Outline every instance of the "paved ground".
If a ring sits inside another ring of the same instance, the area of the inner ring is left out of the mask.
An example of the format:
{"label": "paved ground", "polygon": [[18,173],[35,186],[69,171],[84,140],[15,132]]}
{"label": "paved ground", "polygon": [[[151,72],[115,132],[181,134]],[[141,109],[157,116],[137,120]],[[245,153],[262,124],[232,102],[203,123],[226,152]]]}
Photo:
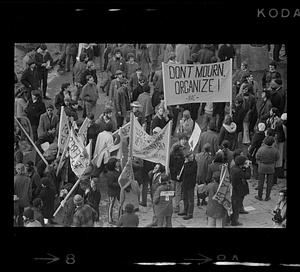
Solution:
{"label": "paved ground", "polygon": [[[240,227],[270,228],[273,226],[272,215],[272,211],[276,204],[278,197],[278,191],[286,186],[286,179],[278,179],[278,185],[274,186],[271,195],[271,201],[258,201],[253,197],[258,193],[254,189],[258,182],[254,180],[249,180],[250,194],[245,197],[244,204],[245,208],[250,210],[248,215],[240,215],[240,222],[244,224]],[[206,206],[199,207],[195,206],[194,213],[194,218],[190,220],[184,220],[179,216],[175,214],[173,216],[173,227],[206,227],[207,223],[205,214],[206,210]],[[59,90],[62,83],[67,82],[72,82],[71,73],[59,75],[55,68],[49,76],[47,93],[52,100],[45,103],[53,103],[55,95]],[[108,224],[107,212],[108,210],[108,201],[106,193],[106,182],[104,176],[100,176],[102,199],[100,205],[100,218],[101,218],[99,226],[108,227],[115,227],[112,225]],[[145,227],[152,221],[153,211],[150,198],[148,194],[148,206],[144,208],[140,206],[140,211],[137,213],[140,219],[140,227]],[[97,102],[95,113],[95,119],[101,114],[107,101],[107,98],[105,94],[101,93]],[[283,76],[284,86],[286,86],[286,60],[285,62],[280,63],[278,69]],[[254,76],[260,83],[262,75],[262,71],[257,71]],[[102,77],[96,62],[96,67],[98,71],[98,78]],[[114,218],[117,218],[117,207],[114,212]],[[198,122],[201,123],[201,117],[199,117]],[[153,88],[151,85],[151,92]]]}

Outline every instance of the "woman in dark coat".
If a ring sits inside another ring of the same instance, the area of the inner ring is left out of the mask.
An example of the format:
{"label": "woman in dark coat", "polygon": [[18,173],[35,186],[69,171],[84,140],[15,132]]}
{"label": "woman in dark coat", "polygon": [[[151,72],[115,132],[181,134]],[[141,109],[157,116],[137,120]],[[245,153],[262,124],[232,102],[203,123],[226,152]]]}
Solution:
{"label": "woman in dark coat", "polygon": [[39,197],[43,201],[42,214],[44,218],[48,219],[50,224],[53,218],[54,209],[55,193],[53,189],[51,187],[50,181],[48,177],[44,177],[41,179],[42,187],[42,188],[40,192]]}
{"label": "woman in dark coat", "polygon": [[236,146],[237,134],[236,130],[237,128],[236,124],[232,121],[232,117],[230,115],[226,115],[224,119],[224,121],[222,127],[220,131],[218,145],[219,143],[219,147],[222,144],[223,140],[228,140],[230,143],[230,147],[228,148],[232,151],[234,150]]}

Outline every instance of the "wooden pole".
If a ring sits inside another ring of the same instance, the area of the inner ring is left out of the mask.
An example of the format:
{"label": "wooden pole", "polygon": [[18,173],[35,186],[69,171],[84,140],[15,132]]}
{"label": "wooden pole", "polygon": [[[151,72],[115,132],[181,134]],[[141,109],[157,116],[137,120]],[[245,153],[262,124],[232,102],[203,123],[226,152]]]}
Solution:
{"label": "wooden pole", "polygon": [[60,117],[59,127],[58,138],[58,150],[56,158],[58,158],[60,151],[59,153],[60,149],[60,142],[61,138],[62,124],[62,114],[64,111],[64,106],[61,106]]}
{"label": "wooden pole", "polygon": [[230,109],[229,113],[232,117],[232,91],[233,93],[232,86],[232,57],[230,60],[230,72],[229,74],[231,75],[230,86]]}
{"label": "wooden pole", "polygon": [[81,180],[80,177],[73,186],[72,188],[67,195],[61,202],[59,206],[53,215],[54,218],[56,215],[63,206],[69,197],[73,192]]}
{"label": "wooden pole", "polygon": [[172,124],[172,120],[169,121],[168,137],[167,149],[166,160],[166,165],[165,170],[166,168],[166,174],[169,174],[170,172],[169,168],[170,156],[171,142],[171,138]]}
{"label": "wooden pole", "polygon": [[26,131],[16,117],[14,117],[17,123],[20,127],[26,136],[34,147],[41,158],[45,163],[47,167],[49,165],[47,161],[43,156],[40,151],[36,146]]}

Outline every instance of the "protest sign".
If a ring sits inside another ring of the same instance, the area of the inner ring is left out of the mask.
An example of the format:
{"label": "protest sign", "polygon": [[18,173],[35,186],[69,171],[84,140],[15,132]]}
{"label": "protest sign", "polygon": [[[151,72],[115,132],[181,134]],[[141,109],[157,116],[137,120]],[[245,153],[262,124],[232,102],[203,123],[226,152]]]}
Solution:
{"label": "protest sign", "polygon": [[222,166],[220,178],[220,183],[217,191],[213,198],[215,200],[223,206],[227,211],[229,216],[232,214],[232,204],[231,200],[232,192],[232,186],[230,182],[228,169],[227,164],[223,164]]}
{"label": "protest sign", "polygon": [[200,137],[201,131],[201,130],[197,122],[195,122],[195,124],[191,137],[190,135],[190,139],[188,141],[191,149],[193,152],[198,143]]}
{"label": "protest sign", "polygon": [[132,153],[133,151],[133,156],[156,163],[160,163],[165,166],[167,165],[167,158],[169,146],[170,122],[158,133],[151,136],[146,133],[136,118],[134,118],[133,135],[133,146]]}
{"label": "protest sign", "polygon": [[82,144],[80,139],[76,136],[73,128],[71,128],[68,147],[69,147],[69,150],[70,162],[72,170],[76,175],[78,177],[80,177],[88,166],[90,162],[90,159],[88,154],[87,149],[90,146],[84,147]]}
{"label": "protest sign", "polygon": [[172,105],[177,105],[189,103],[214,102],[231,102],[232,92],[232,60],[208,64],[186,64],[166,63],[162,63],[164,94],[164,98],[167,106]]}
{"label": "protest sign", "polygon": [[64,110],[64,106],[61,107],[60,121],[59,126],[58,143],[58,147],[57,158],[59,154],[63,152],[64,148],[67,143],[67,139],[69,134],[69,123],[68,118]]}

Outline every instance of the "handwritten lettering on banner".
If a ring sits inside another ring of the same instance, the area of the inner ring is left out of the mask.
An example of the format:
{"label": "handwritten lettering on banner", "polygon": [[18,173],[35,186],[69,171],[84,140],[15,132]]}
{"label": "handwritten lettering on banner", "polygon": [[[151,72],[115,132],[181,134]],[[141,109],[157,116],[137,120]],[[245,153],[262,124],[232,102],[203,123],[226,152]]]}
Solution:
{"label": "handwritten lettering on banner", "polygon": [[162,163],[160,164],[166,165],[167,155],[168,139],[169,135],[168,135],[170,123],[167,124],[163,129],[163,130],[156,134],[151,136],[146,133],[141,126],[135,118],[134,122],[133,143],[133,156],[146,160],[157,163]]}
{"label": "handwritten lettering on banner", "polygon": [[58,144],[59,152],[63,152],[65,144],[69,134],[69,123],[68,118],[64,110],[64,107],[62,107],[61,112],[59,127]]}
{"label": "handwritten lettering on banner", "polygon": [[176,105],[189,103],[212,102],[231,102],[232,86],[232,60],[228,61],[220,62],[209,64],[177,64],[163,63],[163,72],[164,94],[166,105]]}
{"label": "handwritten lettering on banner", "polygon": [[80,141],[76,136],[73,130],[73,128],[70,133],[69,148],[70,163],[71,165],[72,171],[79,177],[82,175],[89,164],[89,157],[87,152]]}

